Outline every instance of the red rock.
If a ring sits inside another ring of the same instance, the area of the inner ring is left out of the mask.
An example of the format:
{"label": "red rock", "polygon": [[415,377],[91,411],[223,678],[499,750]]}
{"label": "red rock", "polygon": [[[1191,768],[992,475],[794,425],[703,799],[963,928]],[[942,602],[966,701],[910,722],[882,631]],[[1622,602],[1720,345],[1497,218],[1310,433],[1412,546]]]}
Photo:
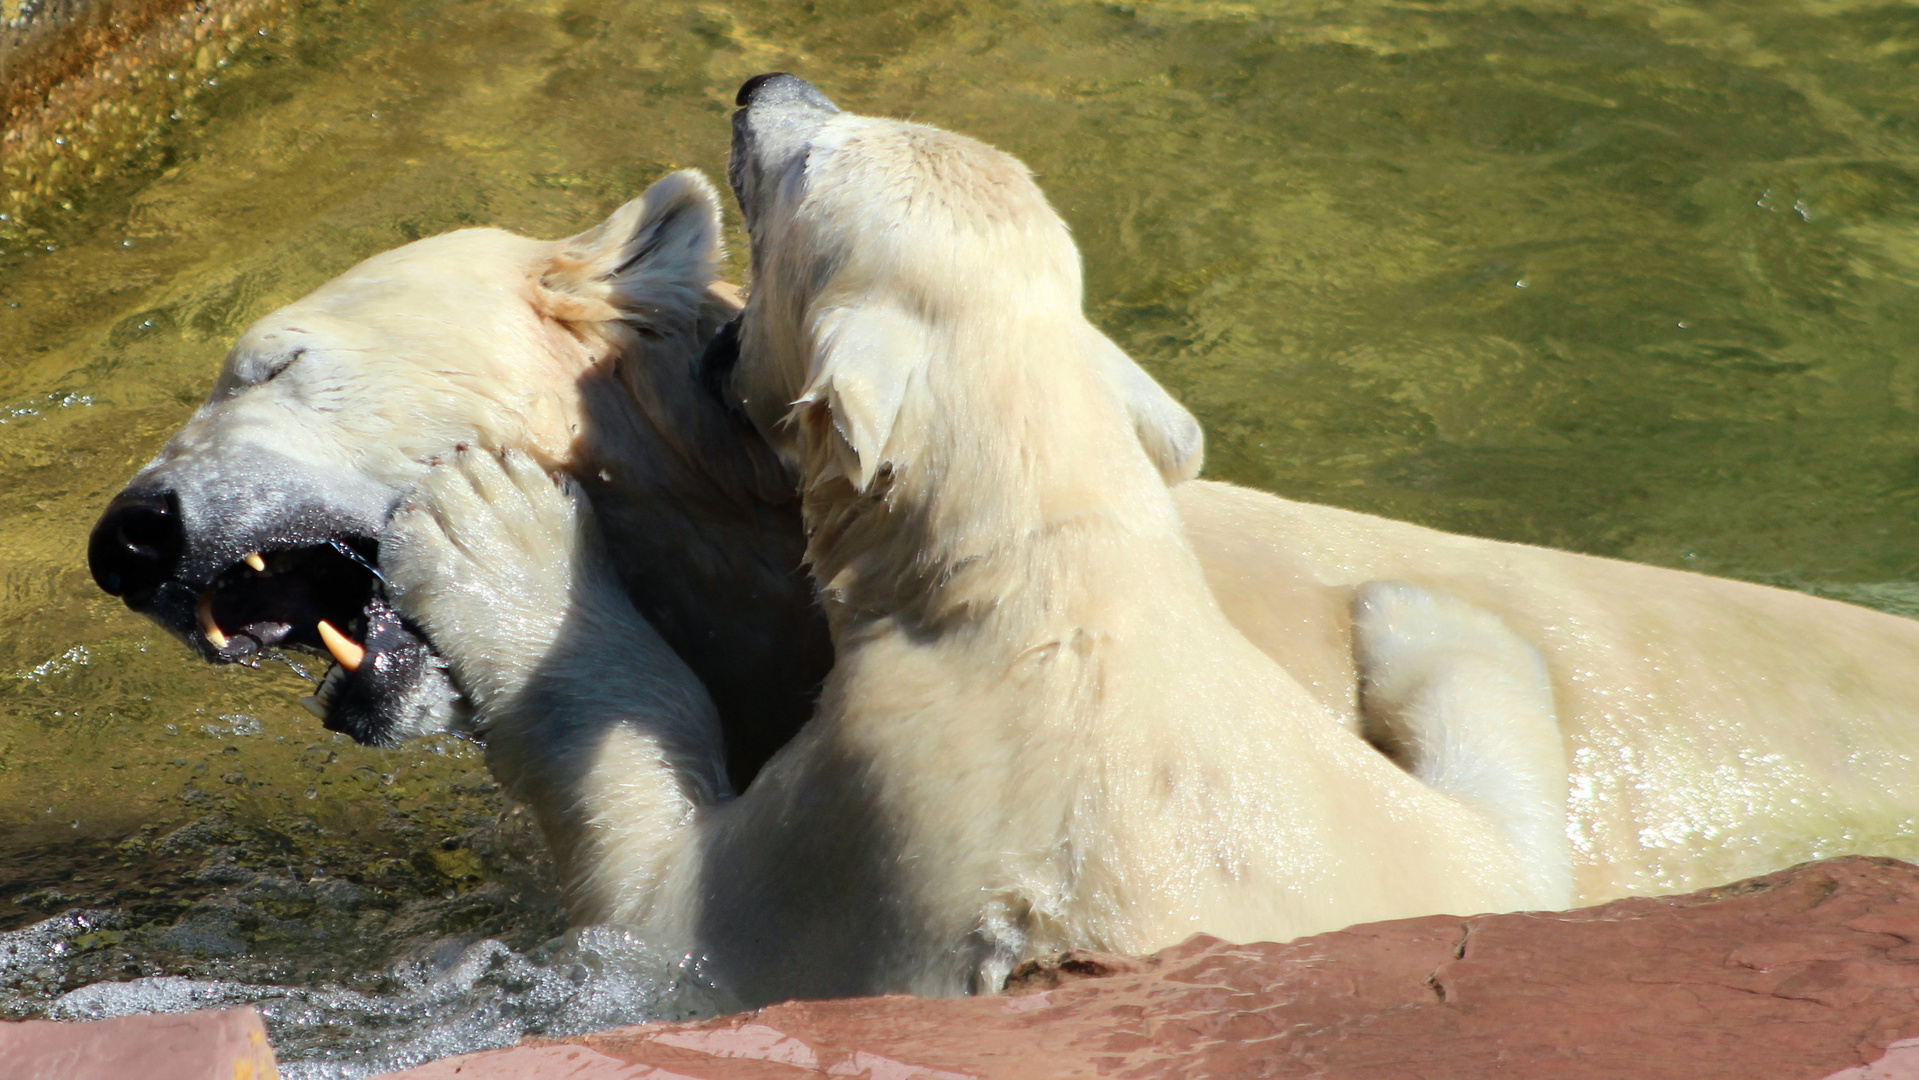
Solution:
{"label": "red rock", "polygon": [[1004,995],[941,1001],[896,997],[786,1004],[706,1022],[654,1024],[451,1059],[398,1074],[392,1080],[603,1080],[799,1080],[817,1077],[929,1080],[1095,1077],[1319,1077],[1376,1080],[1478,1080],[1491,1077],[1632,1080],[1919,1080],[1919,867],[1887,859],[1846,857],[1687,896],[1627,900],[1573,912],[1425,918],[1359,926],[1286,944],[1233,945],[1203,937],[1142,960],[1082,955],[1024,968]]}
{"label": "red rock", "polygon": [[11,1080],[271,1080],[279,1075],[258,1012],[249,1007],[174,1015],[147,1015],[80,1023],[38,1021],[0,1024],[0,1078]]}
{"label": "red rock", "polygon": [[1907,1039],[1891,1044],[1884,1055],[1872,1064],[1853,1067],[1830,1075],[1823,1080],[1919,1080],[1919,1039]]}

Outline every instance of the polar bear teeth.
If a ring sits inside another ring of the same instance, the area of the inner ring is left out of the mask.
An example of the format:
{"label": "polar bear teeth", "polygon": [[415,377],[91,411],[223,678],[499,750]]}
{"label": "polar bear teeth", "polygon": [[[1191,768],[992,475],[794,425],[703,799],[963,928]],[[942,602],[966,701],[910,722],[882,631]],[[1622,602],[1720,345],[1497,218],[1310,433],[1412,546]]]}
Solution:
{"label": "polar bear teeth", "polygon": [[328,652],[342,668],[350,673],[358,670],[366,655],[366,649],[336,628],[324,618],[316,623],[316,630]]}
{"label": "polar bear teeth", "polygon": [[199,626],[207,641],[217,650],[223,650],[227,647],[228,639],[215,620],[212,609],[214,594],[212,589],[201,591],[196,608],[196,615]]}
{"label": "polar bear teeth", "polygon": [[[369,554],[356,549],[352,540],[265,552],[250,547],[208,583],[192,583],[182,631],[202,642],[212,661],[220,663],[253,663],[267,650],[279,646],[323,650],[351,669],[365,656],[363,627],[368,605],[380,585]],[[317,623],[325,622],[338,640],[330,645]],[[372,549],[372,541],[359,541],[359,546]]]}

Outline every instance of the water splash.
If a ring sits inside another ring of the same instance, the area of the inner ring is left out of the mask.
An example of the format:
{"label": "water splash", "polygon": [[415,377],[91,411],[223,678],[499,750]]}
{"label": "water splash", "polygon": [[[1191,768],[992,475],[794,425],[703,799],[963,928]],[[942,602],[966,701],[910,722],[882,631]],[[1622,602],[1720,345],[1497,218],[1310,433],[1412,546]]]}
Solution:
{"label": "water splash", "polygon": [[[428,942],[385,969],[370,989],[333,985],[303,986],[169,975],[90,983],[55,997],[37,1012],[50,1020],[76,1021],[254,1005],[259,1008],[288,1080],[352,1080],[456,1054],[509,1045],[525,1035],[562,1036],[651,1020],[680,1019],[724,1011],[725,999],[703,978],[697,962],[660,950],[626,926],[604,925],[574,930],[523,953],[494,938],[449,937]],[[113,912],[75,911],[0,936],[0,1003],[18,1006],[44,997],[72,968],[75,959],[123,937],[127,920]]]}

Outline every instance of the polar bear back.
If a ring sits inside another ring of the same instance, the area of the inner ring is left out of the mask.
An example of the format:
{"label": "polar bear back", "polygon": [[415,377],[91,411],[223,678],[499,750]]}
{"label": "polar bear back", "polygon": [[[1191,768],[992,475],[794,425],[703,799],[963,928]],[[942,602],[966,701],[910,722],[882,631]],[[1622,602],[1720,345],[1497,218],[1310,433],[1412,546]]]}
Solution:
{"label": "polar bear back", "polygon": [[1369,581],[1400,580],[1447,592],[1496,614],[1546,656],[1571,768],[1568,827],[1579,903],[1700,887],[1845,852],[1919,856],[1919,691],[1909,674],[1919,669],[1919,623],[1793,592],[1625,562],[1462,536],[1213,482],[1195,481],[1175,488],[1175,500],[1216,595],[1231,621],[1351,723],[1359,724],[1348,607],[1353,588]]}

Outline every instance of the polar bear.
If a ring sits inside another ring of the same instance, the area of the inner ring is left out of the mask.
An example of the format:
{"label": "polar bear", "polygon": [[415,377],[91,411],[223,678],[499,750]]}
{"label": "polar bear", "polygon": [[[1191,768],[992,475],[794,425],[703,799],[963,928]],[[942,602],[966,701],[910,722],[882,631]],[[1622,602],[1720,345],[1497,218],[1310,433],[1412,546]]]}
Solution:
{"label": "polar bear", "polygon": [[[715,279],[719,211],[708,185],[677,173],[588,233],[557,243],[470,229],[379,255],[251,328],[235,346],[211,399],[104,513],[89,554],[101,585],[171,627],[207,660],[247,663],[276,643],[320,647],[324,620],[342,657],[315,703],[331,725],[376,743],[465,723],[465,708],[427,634],[394,613],[381,585],[378,540],[395,506],[460,445],[510,449],[571,476],[593,504],[626,595],[708,690],[723,726],[734,789],[803,722],[832,652],[801,564],[802,532],[786,473],[716,395],[700,350],[739,305]],[[1445,533],[1196,479],[1173,487],[1173,500],[1225,615],[1338,717],[1417,769],[1394,673],[1436,661],[1450,644],[1409,659],[1403,650],[1460,614],[1447,595],[1491,612],[1542,651],[1569,762],[1564,829],[1572,845],[1575,903],[1707,885],[1847,851],[1913,856],[1917,625],[1877,613],[1764,587]],[[1197,470],[1199,446],[1169,398],[1138,408],[1144,375],[1115,368],[1177,480]],[[601,918],[610,900],[581,888],[575,918]],[[489,761],[505,775],[517,766],[505,749],[489,745]]]}
{"label": "polar bear", "polygon": [[[1401,681],[1446,654],[1433,635],[1451,622],[1436,605],[1382,603],[1386,581],[1415,585],[1491,612],[1543,652],[1571,762],[1566,830],[1575,861],[1575,895],[1581,903],[1624,894],[1696,888],[1815,857],[1858,851],[1910,856],[1918,852],[1919,761],[1919,623],[1799,594],[1519,545],[1478,540],[1194,479],[1173,487],[1174,504],[1218,602],[1232,623],[1346,723],[1406,764],[1408,704],[1470,686],[1454,653],[1453,682]],[[751,169],[756,127],[750,109],[735,115],[734,184],[757,237],[789,228],[786,216],[815,173],[810,149],[770,179]],[[861,375],[850,421],[833,414],[835,466],[859,486],[873,465],[848,448],[879,437],[912,384]],[[802,395],[837,392],[833,380],[799,381],[806,364],[787,354],[781,380],[735,388],[775,442],[807,413],[784,411]],[[818,92],[785,84],[794,105],[769,111],[768,139],[858,138]],[[881,351],[916,346],[933,289],[902,270],[911,311],[870,332]],[[755,279],[788,282],[818,278],[849,253],[773,247],[799,264],[761,263],[766,247],[755,242]],[[1111,378],[1111,357],[1094,345],[1095,359],[1131,403],[1136,428],[1167,407],[1138,399],[1139,383]],[[795,310],[759,345],[773,355],[808,340]],[[1147,441],[1171,481],[1193,468],[1163,455],[1180,440]],[[904,222],[868,225],[859,237],[913,235]],[[938,222],[955,211],[929,195],[916,208]],[[1014,181],[981,172],[976,186],[997,190]],[[855,302],[821,302],[836,319]],[[971,265],[970,289],[991,272]]]}
{"label": "polar bear", "polygon": [[180,636],[207,661],[251,664],[276,646],[345,651],[309,704],[330,727],[376,745],[465,725],[464,706],[430,644],[392,610],[380,585],[378,540],[392,509],[434,460],[461,444],[513,448],[579,477],[617,537],[622,584],[646,617],[699,674],[727,721],[728,751],[738,785],[803,722],[831,652],[800,563],[802,544],[786,471],[694,377],[703,346],[739,310],[738,292],[716,279],[720,232],[716,192],[697,172],[671,174],[589,231],[561,241],[537,241],[495,229],[465,229],[378,255],[253,325],[235,344],[206,403],[107,507],[90,541],[89,560],[98,584]]}
{"label": "polar bear", "polygon": [[[829,618],[836,658],[812,720],[734,805],[775,804],[728,853],[762,864],[761,847],[810,864],[866,842],[884,866],[885,919],[844,922],[843,906],[806,912],[805,923],[841,954],[870,934],[899,942],[916,983],[987,985],[1024,957],[1073,947],[1149,953],[1202,930],[1236,940],[1284,940],[1354,922],[1439,911],[1557,905],[1571,898],[1564,854],[1514,840],[1515,827],[1564,816],[1564,753],[1537,657],[1501,638],[1486,653],[1488,708],[1439,722],[1417,694],[1456,695],[1461,687],[1383,687],[1439,752],[1426,779],[1397,768],[1228,623],[1215,604],[1165,483],[1186,468],[1179,438],[1140,438],[1157,413],[1134,406],[1138,386],[1115,380],[1113,350],[1083,316],[1078,253],[1021,164],[981,143],[917,124],[842,114],[808,83],[776,74],[742,88],[729,173],[752,239],[754,279],[726,389],[798,475],[809,565]],[[861,802],[797,813],[781,795],[815,790],[849,768],[858,769]],[[759,915],[791,887],[772,873],[725,904]],[[1490,810],[1512,793],[1473,790],[1489,774],[1539,798],[1513,816]],[[1469,781],[1450,738],[1496,756]],[[1421,599],[1402,588],[1374,599],[1405,616]],[[1467,651],[1483,641],[1458,621],[1439,636]]]}

